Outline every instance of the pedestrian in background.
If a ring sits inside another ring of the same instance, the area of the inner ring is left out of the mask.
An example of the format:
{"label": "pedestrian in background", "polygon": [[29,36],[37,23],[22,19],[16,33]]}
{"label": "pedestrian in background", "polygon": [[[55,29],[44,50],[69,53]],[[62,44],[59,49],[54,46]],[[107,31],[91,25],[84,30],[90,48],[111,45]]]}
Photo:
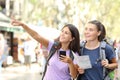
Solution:
{"label": "pedestrian in background", "polygon": [[5,47],[4,43],[5,43],[4,37],[2,33],[0,33],[0,71],[1,73],[2,63],[3,63],[2,56],[4,52],[4,45]]}
{"label": "pedestrian in background", "polygon": [[3,62],[6,61],[7,57],[9,53],[9,47],[7,43],[7,40],[5,40],[4,36],[1,32],[0,35],[0,73],[1,71]]}
{"label": "pedestrian in background", "polygon": [[115,54],[113,49],[110,45],[106,44],[105,51],[106,59],[101,61],[100,59],[99,61],[100,55],[99,56],[100,52],[99,54],[100,50],[99,52],[100,48],[100,44],[102,40],[103,41],[105,39],[106,33],[104,25],[99,21],[98,20],[94,20],[89,22],[85,25],[84,37],[85,36],[86,43],[83,49],[83,55],[87,55],[91,58],[90,59],[92,66],[92,68],[88,69],[85,70],[79,67],[78,70],[80,75],[78,76],[78,80],[104,80],[103,71],[103,67],[110,69],[113,69],[117,67],[117,64]]}
{"label": "pedestrian in background", "polygon": [[[72,59],[68,56],[72,53],[70,53],[71,50],[77,54],[79,53],[80,48],[79,41],[80,43],[79,37],[79,33],[78,29],[73,25],[71,24],[67,24],[62,28],[61,33],[59,37],[60,47],[61,48],[57,48],[57,50],[54,54],[50,59],[48,63],[50,64],[47,65],[47,69],[44,77],[43,80],[71,80],[71,76],[72,78],[76,78],[77,74],[77,70],[76,69],[74,59],[72,62]],[[54,41],[51,41],[40,35],[35,31],[31,29],[25,24],[24,24],[21,22],[14,20],[12,21],[12,25],[17,26],[21,26],[35,39],[44,46],[47,47],[47,48],[49,52],[51,48],[54,43]],[[59,54],[60,54],[59,51],[66,51],[66,56],[61,55],[60,57]]]}
{"label": "pedestrian in background", "polygon": [[[23,44],[24,56],[24,62],[26,66],[26,69],[30,69],[31,67],[32,58],[36,59],[34,58],[36,58],[35,53],[35,46],[36,48],[35,44],[29,35],[28,35],[26,39]],[[35,61],[35,60],[34,59],[34,61]]]}
{"label": "pedestrian in background", "polygon": [[44,73],[46,61],[47,60],[48,52],[46,48],[47,47],[45,47],[40,44],[36,47],[37,60],[38,64],[39,62],[40,68],[40,74],[42,75]]}
{"label": "pedestrian in background", "polygon": [[5,41],[4,37],[2,33],[0,33],[0,60],[1,58],[1,57],[4,51],[4,48],[5,44],[4,46]]}

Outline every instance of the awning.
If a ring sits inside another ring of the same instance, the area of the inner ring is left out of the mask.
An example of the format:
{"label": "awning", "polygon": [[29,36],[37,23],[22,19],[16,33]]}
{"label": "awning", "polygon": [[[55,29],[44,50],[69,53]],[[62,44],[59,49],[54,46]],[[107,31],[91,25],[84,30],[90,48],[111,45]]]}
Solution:
{"label": "awning", "polygon": [[0,31],[4,31],[13,32],[25,32],[25,31],[19,28],[6,27],[1,27],[0,25]]}
{"label": "awning", "polygon": [[10,22],[10,18],[5,15],[1,12],[0,13],[0,23],[1,21],[4,22]]}
{"label": "awning", "polygon": [[0,32],[2,30],[3,31],[16,32],[25,32],[23,28],[22,27],[12,26],[10,23],[10,21],[11,19],[2,13],[0,11]]}
{"label": "awning", "polygon": [[15,27],[11,25],[9,24],[11,23],[1,22],[0,23],[0,31],[4,31],[15,32],[25,32],[23,28],[21,27],[15,26]]}

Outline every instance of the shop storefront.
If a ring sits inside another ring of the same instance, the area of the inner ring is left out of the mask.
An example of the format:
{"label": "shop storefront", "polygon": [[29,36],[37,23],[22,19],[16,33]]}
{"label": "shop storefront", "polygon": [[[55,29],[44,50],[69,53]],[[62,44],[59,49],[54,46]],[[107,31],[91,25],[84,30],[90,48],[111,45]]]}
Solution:
{"label": "shop storefront", "polygon": [[0,13],[0,32],[3,33],[4,36],[6,40],[9,47],[10,47],[9,54],[11,56],[12,56],[14,61],[18,61],[18,39],[19,38],[15,37],[16,33],[22,33],[20,34],[24,33],[24,30],[23,29],[19,27],[15,27],[11,25],[10,24],[10,19],[4,15],[5,14]]}

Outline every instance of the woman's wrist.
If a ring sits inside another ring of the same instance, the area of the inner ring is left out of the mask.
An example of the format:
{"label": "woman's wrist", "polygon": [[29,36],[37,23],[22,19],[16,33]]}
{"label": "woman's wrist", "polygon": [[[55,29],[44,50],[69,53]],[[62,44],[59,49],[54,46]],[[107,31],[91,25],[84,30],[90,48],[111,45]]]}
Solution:
{"label": "woman's wrist", "polygon": [[71,61],[68,62],[69,65],[73,65],[73,62]]}
{"label": "woman's wrist", "polygon": [[107,64],[106,68],[110,68],[110,66],[111,65]]}
{"label": "woman's wrist", "polygon": [[25,24],[23,23],[21,23],[21,26],[25,26]]}
{"label": "woman's wrist", "polygon": [[69,67],[74,65],[73,61],[69,61],[68,63]]}

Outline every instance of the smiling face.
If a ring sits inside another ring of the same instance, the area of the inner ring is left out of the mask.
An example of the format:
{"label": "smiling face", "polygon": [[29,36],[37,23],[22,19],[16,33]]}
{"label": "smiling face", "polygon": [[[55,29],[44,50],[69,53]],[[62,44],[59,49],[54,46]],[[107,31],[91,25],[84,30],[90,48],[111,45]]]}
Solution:
{"label": "smiling face", "polygon": [[85,39],[88,41],[98,40],[98,36],[100,35],[101,31],[98,31],[97,26],[91,23],[89,23],[85,25],[85,32],[84,30]]}
{"label": "smiling face", "polygon": [[72,34],[67,26],[65,27],[61,30],[59,41],[62,43],[66,43],[72,41]]}

